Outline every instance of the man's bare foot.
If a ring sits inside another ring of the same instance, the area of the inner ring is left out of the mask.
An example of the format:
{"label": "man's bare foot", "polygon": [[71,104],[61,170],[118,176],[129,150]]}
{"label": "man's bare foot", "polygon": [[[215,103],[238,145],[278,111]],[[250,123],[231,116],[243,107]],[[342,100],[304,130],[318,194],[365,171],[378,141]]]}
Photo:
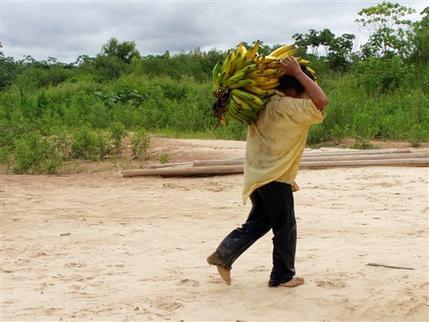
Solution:
{"label": "man's bare foot", "polygon": [[216,267],[217,267],[218,272],[221,277],[226,283],[227,285],[231,285],[231,280],[230,271],[225,268],[221,266],[217,265]]}
{"label": "man's bare foot", "polygon": [[212,265],[216,265],[219,274],[221,278],[225,281],[227,285],[231,285],[231,280],[230,269],[229,269],[223,266],[226,266],[218,256],[216,253],[214,253],[207,258],[207,262]]}
{"label": "man's bare foot", "polygon": [[279,284],[278,286],[285,287],[295,287],[304,284],[304,279],[300,277],[295,277],[288,281],[289,282]]}

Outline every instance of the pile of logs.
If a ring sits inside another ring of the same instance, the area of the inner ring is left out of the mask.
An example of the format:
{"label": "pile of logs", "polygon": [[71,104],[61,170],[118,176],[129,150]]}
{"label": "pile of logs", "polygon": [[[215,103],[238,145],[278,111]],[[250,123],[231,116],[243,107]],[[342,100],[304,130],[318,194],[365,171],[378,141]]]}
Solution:
{"label": "pile of logs", "polygon": [[[414,152],[409,149],[377,149],[372,150],[330,151],[326,152],[306,150],[303,155],[300,165],[300,169],[313,169],[324,168],[351,167],[384,166],[429,167],[429,153],[425,152]],[[144,176],[161,176],[165,177],[178,176],[203,176],[233,174],[243,173],[243,158],[236,158],[232,159],[208,160],[198,160],[191,162],[172,163],[153,165],[146,169],[124,170],[123,177]]]}

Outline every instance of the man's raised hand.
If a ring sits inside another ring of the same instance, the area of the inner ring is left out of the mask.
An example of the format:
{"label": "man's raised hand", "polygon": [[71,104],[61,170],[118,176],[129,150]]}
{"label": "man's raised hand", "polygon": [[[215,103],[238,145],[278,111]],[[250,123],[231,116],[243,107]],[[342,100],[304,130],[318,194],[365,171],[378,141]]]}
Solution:
{"label": "man's raised hand", "polygon": [[295,58],[291,56],[288,56],[286,57],[280,61],[280,63],[284,70],[285,74],[292,76],[295,76],[301,72],[301,68],[298,62]]}

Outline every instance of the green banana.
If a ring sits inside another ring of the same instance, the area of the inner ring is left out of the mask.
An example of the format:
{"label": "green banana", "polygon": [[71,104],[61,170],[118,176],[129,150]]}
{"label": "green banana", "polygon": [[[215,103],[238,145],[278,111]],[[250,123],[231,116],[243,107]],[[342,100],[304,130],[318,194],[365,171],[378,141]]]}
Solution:
{"label": "green banana", "polygon": [[224,85],[231,85],[235,83],[236,83],[241,80],[246,76],[246,72],[244,71],[240,71],[238,72],[237,72],[227,80],[225,82],[224,80]]}
{"label": "green banana", "polygon": [[232,98],[237,104],[240,108],[240,109],[247,110],[252,110],[252,107],[246,102],[241,98],[237,96],[233,95],[232,94]]}
{"label": "green banana", "polygon": [[257,64],[254,64],[252,61],[251,64],[245,64],[247,65],[243,67],[239,70],[242,70],[246,72],[247,73],[249,73],[257,70],[258,68]]}
{"label": "green banana", "polygon": [[249,125],[255,121],[255,111],[246,110],[242,109],[238,109],[237,112],[243,117],[247,120],[247,122]]}
{"label": "green banana", "polygon": [[232,66],[232,64],[235,58],[236,57],[234,52],[231,52],[226,59],[222,69],[225,78],[229,78],[231,74]]}
{"label": "green banana", "polygon": [[239,88],[256,84],[255,81],[254,81],[250,79],[244,79],[237,82],[238,83],[229,86],[230,89],[234,89]]}
{"label": "green banana", "polygon": [[262,108],[265,105],[263,101],[259,102],[257,103],[252,100],[246,99],[241,99],[254,110],[258,110]]}
{"label": "green banana", "polygon": [[242,90],[237,89],[233,89],[231,92],[231,94],[247,100],[249,100],[259,105],[262,105],[263,103],[263,102],[259,97],[255,95]]}
{"label": "green banana", "polygon": [[243,113],[239,113],[240,109],[239,105],[231,98],[228,105],[228,111],[232,117],[243,123],[249,124],[248,123],[252,120],[246,115],[241,114]]}
{"label": "green banana", "polygon": [[219,83],[219,78],[221,69],[221,65],[219,61],[214,67],[212,71],[212,80],[215,85],[218,86],[220,82]]}
{"label": "green banana", "polygon": [[251,60],[244,58],[238,63],[237,64],[237,70],[240,70],[250,65],[254,64],[255,63]]}

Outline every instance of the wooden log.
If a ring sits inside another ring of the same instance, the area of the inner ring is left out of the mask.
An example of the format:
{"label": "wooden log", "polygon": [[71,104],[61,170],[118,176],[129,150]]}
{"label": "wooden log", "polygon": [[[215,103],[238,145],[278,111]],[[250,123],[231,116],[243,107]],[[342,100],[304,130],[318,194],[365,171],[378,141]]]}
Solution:
{"label": "wooden log", "polygon": [[429,167],[429,158],[411,158],[409,159],[394,159],[372,160],[359,160],[351,161],[353,160],[341,161],[303,161],[300,165],[300,169],[311,169],[322,168],[355,167],[378,166],[382,166],[419,167]]}
{"label": "wooden log", "polygon": [[[396,155],[408,153],[412,153],[411,149],[373,149],[369,150],[361,150],[339,151],[325,151],[327,152],[319,151],[311,151],[305,150],[303,156],[303,160],[309,158],[326,157],[330,156],[334,157],[337,156],[360,155],[364,156],[369,155]],[[229,159],[201,160],[185,162],[172,163],[158,164],[149,166],[150,169],[165,168],[171,167],[188,166],[201,166],[224,165],[239,165],[244,161],[244,157],[236,157]],[[364,159],[363,157],[359,159]]]}
{"label": "wooden log", "polygon": [[429,153],[390,153],[388,154],[379,154],[357,155],[347,155],[325,156],[304,156],[301,161],[332,161],[361,160],[367,160],[398,159],[402,159],[409,158],[407,159],[418,158],[429,158]]}
{"label": "wooden log", "polygon": [[[370,160],[389,159],[412,158],[425,158],[429,157],[429,153],[401,153],[395,154],[391,154],[379,155],[375,154],[365,155],[349,155],[327,156],[316,156],[312,157],[308,156],[303,156],[301,162],[308,161],[330,161],[363,160]],[[238,165],[243,164],[244,160],[222,159],[217,160],[197,160],[193,162],[193,167],[204,166],[209,166],[232,165]]]}
{"label": "wooden log", "polygon": [[[233,166],[210,166],[174,168],[152,169],[123,170],[123,177],[144,176],[161,176],[165,177],[176,176],[198,176],[219,175],[243,173],[243,165],[237,165]],[[330,168],[345,167],[387,166],[406,166],[429,167],[429,158],[402,159],[366,160],[328,161],[306,162],[301,162],[300,169]]]}
{"label": "wooden log", "polygon": [[234,174],[238,174],[243,173],[243,165],[237,166],[223,166],[201,167],[166,168],[160,169],[146,169],[124,170],[123,175],[124,177],[143,176],[161,176],[165,177],[178,176],[198,176],[217,175]]}
{"label": "wooden log", "polygon": [[193,164],[193,162],[180,162],[176,163],[168,163],[152,165],[147,168],[153,169],[162,168],[176,167],[183,166],[192,166]]}
{"label": "wooden log", "polygon": [[[189,161],[187,162],[169,163],[161,164],[157,164],[149,166],[148,168],[152,169],[163,168],[173,167],[184,166],[193,166],[193,164],[194,162],[198,162],[200,161]],[[236,161],[240,161],[243,162],[244,158],[242,157],[237,157],[229,159],[209,160],[210,161],[219,161],[221,160],[226,161],[230,161],[231,164],[232,165],[236,164],[240,164],[240,163]],[[206,160],[200,160],[203,162]],[[230,165],[230,164],[224,164],[226,165]]]}
{"label": "wooden log", "polygon": [[237,160],[231,159],[221,159],[217,160],[197,160],[193,161],[193,166],[195,167],[208,166],[212,166],[231,165],[241,165],[244,163],[244,159],[235,159]]}

